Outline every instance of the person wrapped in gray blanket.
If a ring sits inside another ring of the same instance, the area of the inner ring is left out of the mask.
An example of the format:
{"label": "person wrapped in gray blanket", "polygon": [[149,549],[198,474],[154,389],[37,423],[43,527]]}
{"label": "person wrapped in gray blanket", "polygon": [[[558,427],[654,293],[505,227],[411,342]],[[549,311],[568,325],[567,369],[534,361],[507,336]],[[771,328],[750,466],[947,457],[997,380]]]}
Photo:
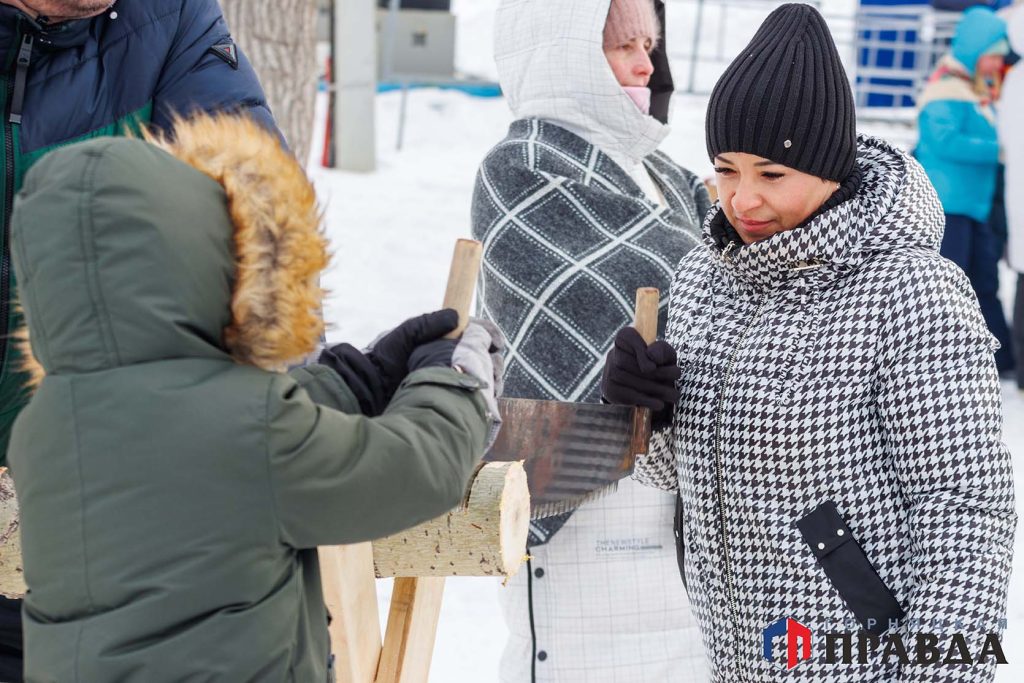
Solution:
{"label": "person wrapped in gray blanket", "polygon": [[[677,262],[700,242],[701,222],[711,203],[700,179],[657,150],[668,133],[667,118],[672,86],[661,26],[664,4],[650,0],[522,0],[501,3],[496,17],[496,60],[502,86],[515,117],[507,136],[488,153],[479,170],[472,210],[473,234],[486,245],[478,313],[495,322],[508,339],[505,396],[597,403],[601,370],[617,329],[632,319],[635,289],[651,285],[666,294]],[[500,594],[510,635],[500,668],[500,681],[603,682],[706,681],[705,656],[677,566],[673,530],[676,496],[646,489],[627,479],[610,495],[582,505],[574,513],[536,521],[531,525],[529,571],[519,573]],[[658,327],[664,330],[664,302]]]}

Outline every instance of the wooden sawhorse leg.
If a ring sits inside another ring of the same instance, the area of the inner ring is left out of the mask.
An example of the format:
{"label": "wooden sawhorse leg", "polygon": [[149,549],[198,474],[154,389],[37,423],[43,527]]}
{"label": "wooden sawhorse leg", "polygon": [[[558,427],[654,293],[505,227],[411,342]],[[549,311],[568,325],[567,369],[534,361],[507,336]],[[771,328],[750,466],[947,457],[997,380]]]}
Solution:
{"label": "wooden sawhorse leg", "polygon": [[330,628],[331,648],[335,655],[336,683],[427,683],[441,608],[445,579],[441,577],[395,578],[385,638],[382,645],[371,542],[347,546],[323,547],[319,549],[324,598],[332,617]]}
{"label": "wooden sawhorse leg", "polygon": [[329,630],[337,683],[375,683],[382,646],[373,559],[372,544],[368,542],[346,546],[320,547],[319,552],[322,585],[325,602],[332,618]]}

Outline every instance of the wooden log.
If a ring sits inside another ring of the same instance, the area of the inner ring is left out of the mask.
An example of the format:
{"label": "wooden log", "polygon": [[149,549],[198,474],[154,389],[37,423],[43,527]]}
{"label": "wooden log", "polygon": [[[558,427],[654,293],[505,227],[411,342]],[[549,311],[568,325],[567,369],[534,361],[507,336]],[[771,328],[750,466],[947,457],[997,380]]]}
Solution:
{"label": "wooden log", "polygon": [[329,628],[332,651],[335,655],[336,679],[338,683],[374,683],[382,647],[375,581],[373,571],[372,545],[368,542],[344,546],[322,547],[318,549],[325,602],[332,617]]}
{"label": "wooden log", "polygon": [[7,468],[0,468],[0,594],[9,598],[22,598],[27,590],[24,580],[20,540],[20,524],[19,509],[15,493],[14,485]]}
{"label": "wooden log", "polygon": [[441,605],[445,579],[441,577],[424,577],[420,578],[396,578],[392,596],[386,633],[375,683],[427,683]]}
{"label": "wooden log", "polygon": [[526,557],[526,544],[530,512],[530,503],[525,471],[521,462],[497,462],[484,465],[473,480],[463,505],[447,514],[405,531],[373,542],[374,565],[377,577],[511,576],[515,574]]}

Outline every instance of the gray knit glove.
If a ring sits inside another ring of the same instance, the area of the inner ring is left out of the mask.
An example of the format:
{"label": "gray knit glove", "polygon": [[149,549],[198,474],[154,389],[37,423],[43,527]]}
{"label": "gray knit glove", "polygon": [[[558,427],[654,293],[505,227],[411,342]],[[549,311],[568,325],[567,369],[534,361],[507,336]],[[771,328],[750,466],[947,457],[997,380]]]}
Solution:
{"label": "gray knit glove", "polygon": [[507,342],[504,335],[495,323],[484,318],[470,317],[468,322],[482,326],[491,335],[491,344],[489,351],[493,366],[494,392],[496,397],[500,398],[503,394],[504,383],[505,355],[507,347]]}
{"label": "gray knit glove", "polygon": [[494,441],[500,428],[501,419],[496,399],[500,393],[500,375],[503,365],[504,338],[496,327],[490,324],[485,325],[477,319],[472,319],[459,340],[452,356],[452,365],[457,369],[474,377],[482,383],[481,395],[484,399],[491,424],[487,442],[488,449]]}

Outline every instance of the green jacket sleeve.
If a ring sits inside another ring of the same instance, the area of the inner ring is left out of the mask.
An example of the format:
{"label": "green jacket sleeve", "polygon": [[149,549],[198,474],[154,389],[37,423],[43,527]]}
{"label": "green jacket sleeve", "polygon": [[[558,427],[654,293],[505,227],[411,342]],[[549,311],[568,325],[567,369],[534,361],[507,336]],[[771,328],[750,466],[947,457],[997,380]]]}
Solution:
{"label": "green jacket sleeve", "polygon": [[267,411],[268,453],[273,502],[284,542],[296,548],[363,542],[394,533],[437,516],[458,505],[483,450],[487,426],[484,403],[477,390],[479,383],[473,378],[448,369],[432,368],[414,372],[408,376],[383,415],[375,418],[348,414],[315,403],[291,376],[276,376],[270,384]]}
{"label": "green jacket sleeve", "polygon": [[299,386],[306,391],[313,402],[348,414],[361,414],[357,398],[348,386],[335,371],[325,365],[311,364],[290,370],[288,374]]}

